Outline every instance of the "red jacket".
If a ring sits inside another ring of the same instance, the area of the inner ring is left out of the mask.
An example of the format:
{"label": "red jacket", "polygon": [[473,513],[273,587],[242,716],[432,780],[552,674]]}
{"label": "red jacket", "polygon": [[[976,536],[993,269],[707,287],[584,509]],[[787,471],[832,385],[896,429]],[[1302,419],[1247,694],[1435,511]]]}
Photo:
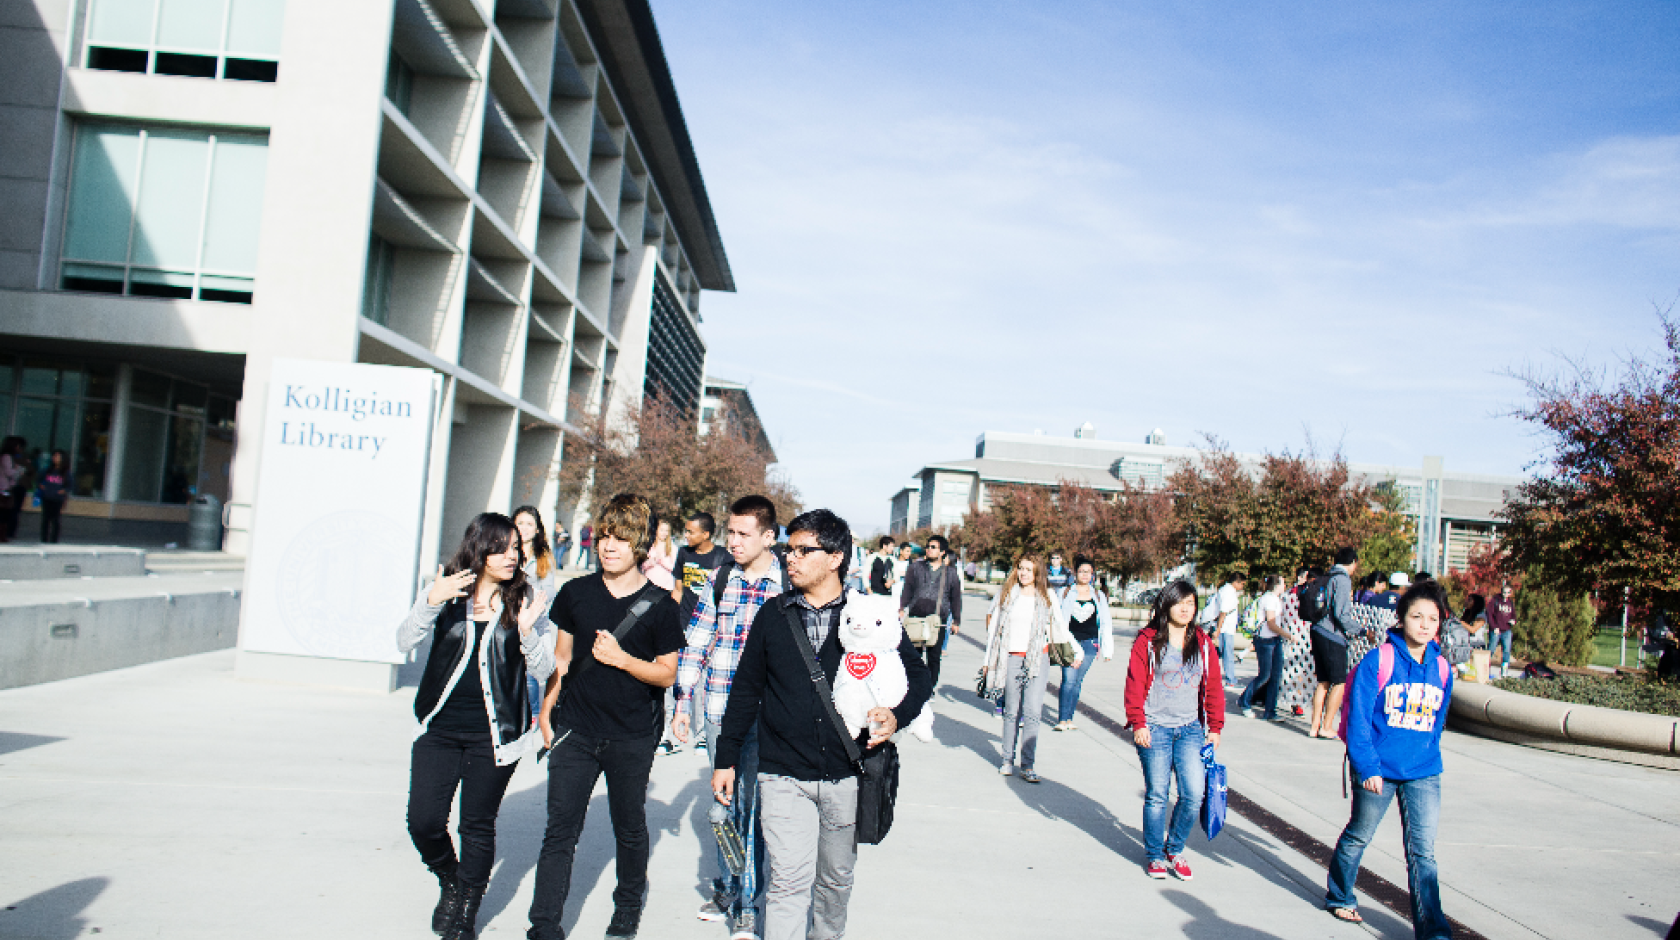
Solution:
{"label": "red jacket", "polygon": [[[1146,726],[1145,704],[1154,679],[1154,664],[1149,647],[1157,631],[1146,626],[1136,637],[1132,650],[1124,695],[1124,704],[1128,725],[1133,728]],[[1220,671],[1220,663],[1216,645],[1204,631],[1191,624],[1189,628],[1199,646],[1198,655],[1203,665],[1201,717],[1209,733],[1221,733],[1225,716],[1225,697]]]}

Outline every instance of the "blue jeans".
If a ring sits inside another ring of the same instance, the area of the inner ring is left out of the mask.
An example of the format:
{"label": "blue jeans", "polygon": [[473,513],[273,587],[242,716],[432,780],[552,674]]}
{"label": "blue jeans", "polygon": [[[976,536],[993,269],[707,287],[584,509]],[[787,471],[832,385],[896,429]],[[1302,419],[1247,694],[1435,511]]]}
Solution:
{"label": "blue jeans", "polygon": [[[1205,739],[1201,723],[1192,724],[1171,728],[1149,724],[1151,742],[1148,748],[1138,748],[1144,774],[1146,790],[1143,812],[1143,843],[1149,861],[1160,861],[1183,852],[1185,843],[1197,821],[1204,797],[1206,778],[1199,752]],[[1176,774],[1178,796],[1171,815],[1171,826],[1169,832],[1166,809],[1170,785]]]}
{"label": "blue jeans", "polygon": [[1230,685],[1234,682],[1234,634],[1222,633],[1218,635],[1218,646],[1220,657],[1220,664],[1223,684]]}
{"label": "blue jeans", "polygon": [[1084,654],[1083,662],[1078,668],[1066,666],[1061,667],[1061,679],[1059,685],[1058,722],[1071,721],[1074,717],[1085,676],[1096,660],[1100,645],[1099,638],[1079,641]]}
{"label": "blue jeans", "polygon": [[1438,870],[1433,850],[1439,817],[1440,779],[1438,775],[1407,781],[1384,780],[1382,795],[1373,794],[1354,783],[1351,819],[1337,842],[1329,874],[1325,904],[1326,908],[1356,908],[1354,886],[1362,856],[1393,798],[1398,792],[1415,936],[1419,940],[1438,940],[1452,937],[1451,927],[1442,909],[1438,886]]}
{"label": "blue jeans", "polygon": [[[748,732],[742,746],[737,766],[735,793],[729,808],[715,803],[708,812],[726,814],[741,835],[745,850],[745,867],[741,877],[731,875],[721,848],[716,849],[720,876],[713,883],[714,899],[734,919],[745,909],[756,909],[763,888],[768,882],[766,867],[767,861],[759,815],[759,748],[756,723]],[[707,719],[705,729],[709,755],[716,755],[716,743],[722,726]]]}
{"label": "blue jeans", "polygon": [[540,711],[541,703],[545,689],[544,685],[528,675],[527,680],[527,688],[532,720],[535,721]]}
{"label": "blue jeans", "polygon": [[1239,710],[1253,707],[1261,689],[1265,692],[1263,717],[1269,720],[1277,717],[1277,701],[1282,682],[1284,659],[1281,648],[1283,641],[1282,637],[1265,637],[1257,635],[1254,641],[1257,658],[1257,675],[1246,687],[1239,700]]}
{"label": "blue jeans", "polygon": [[[1508,630],[1492,631],[1489,646],[1490,664],[1503,666],[1508,665],[1512,654],[1512,631]],[[1502,650],[1502,657],[1496,653]]]}

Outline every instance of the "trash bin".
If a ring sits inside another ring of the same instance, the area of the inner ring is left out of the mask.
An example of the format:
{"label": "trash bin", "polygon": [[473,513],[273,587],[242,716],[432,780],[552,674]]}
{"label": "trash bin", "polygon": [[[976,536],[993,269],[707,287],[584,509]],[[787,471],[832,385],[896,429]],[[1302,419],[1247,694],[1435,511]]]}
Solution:
{"label": "trash bin", "polygon": [[188,549],[196,551],[218,551],[222,548],[221,502],[216,496],[209,494],[200,494],[193,499],[190,505],[189,516]]}

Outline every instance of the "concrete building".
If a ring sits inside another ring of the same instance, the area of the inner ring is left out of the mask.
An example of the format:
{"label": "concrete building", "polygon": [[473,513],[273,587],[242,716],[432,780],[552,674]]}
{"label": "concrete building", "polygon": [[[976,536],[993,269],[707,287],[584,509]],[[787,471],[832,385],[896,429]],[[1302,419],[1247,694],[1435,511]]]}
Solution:
{"label": "concrete building", "polygon": [[434,558],[477,511],[559,503],[554,481],[569,409],[632,406],[651,393],[699,406],[706,353],[698,322],[701,290],[733,290],[732,276],[648,3],[636,0],[39,0],[10,4],[0,31],[0,297],[0,430],[25,436],[32,451],[69,450],[76,478],[67,535],[160,542],[183,533],[190,498],[209,493],[227,502],[228,549],[246,548],[267,380],[276,357],[419,367],[443,376],[443,408],[435,433],[420,559]]}
{"label": "concrete building", "polygon": [[764,428],[746,384],[710,376],[705,379],[698,433],[704,435],[724,413],[739,422],[745,435],[756,443],[765,456],[767,463],[776,463],[777,459],[773,446]]}
{"label": "concrete building", "polygon": [[[1198,449],[1166,445],[1159,429],[1149,434],[1150,444],[1096,439],[1094,429],[1087,423],[1070,438],[989,431],[977,438],[974,458],[929,463],[915,475],[916,487],[902,490],[892,498],[892,534],[900,534],[914,528],[958,524],[968,511],[989,509],[995,487],[1013,485],[1055,486],[1066,479],[1110,494],[1121,492],[1123,481],[1149,489],[1159,489],[1178,464],[1198,459]],[[1495,514],[1522,478],[1446,472],[1442,457],[1427,457],[1419,467],[1349,464],[1353,480],[1396,489],[1417,524],[1418,540],[1415,550],[1419,568],[1438,572],[1465,566],[1468,555],[1477,545],[1493,540],[1499,526]],[[1261,455],[1237,454],[1238,458],[1256,470],[1261,466]]]}

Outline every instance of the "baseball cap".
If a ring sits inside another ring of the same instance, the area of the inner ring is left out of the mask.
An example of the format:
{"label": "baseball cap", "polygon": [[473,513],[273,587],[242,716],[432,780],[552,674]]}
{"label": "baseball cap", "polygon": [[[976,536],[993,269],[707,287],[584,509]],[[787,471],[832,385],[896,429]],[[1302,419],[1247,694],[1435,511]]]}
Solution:
{"label": "baseball cap", "polygon": [[1399,588],[1405,588],[1410,586],[1410,579],[1406,572],[1394,572],[1389,579],[1390,585]]}

